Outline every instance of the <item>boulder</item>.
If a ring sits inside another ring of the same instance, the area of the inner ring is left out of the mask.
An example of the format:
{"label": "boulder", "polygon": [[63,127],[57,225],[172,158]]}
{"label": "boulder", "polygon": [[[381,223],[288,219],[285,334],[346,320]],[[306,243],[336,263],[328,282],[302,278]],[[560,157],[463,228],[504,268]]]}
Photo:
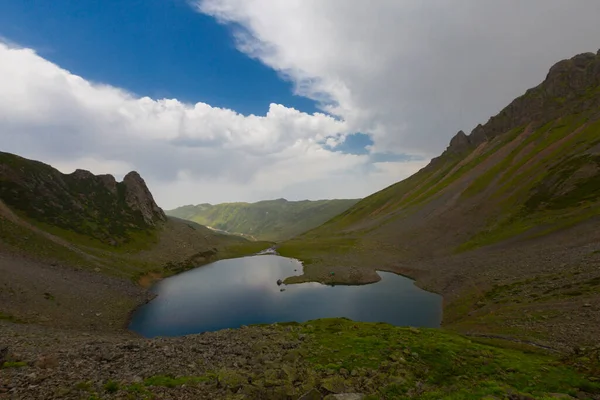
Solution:
{"label": "boulder", "polygon": [[6,346],[0,346],[0,366],[5,362],[8,356],[8,347]]}

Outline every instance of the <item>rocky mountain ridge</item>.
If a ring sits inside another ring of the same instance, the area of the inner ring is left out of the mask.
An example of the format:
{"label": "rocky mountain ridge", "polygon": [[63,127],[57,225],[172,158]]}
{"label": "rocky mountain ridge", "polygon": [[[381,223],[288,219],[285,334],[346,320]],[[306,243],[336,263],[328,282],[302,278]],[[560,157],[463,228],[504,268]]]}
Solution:
{"label": "rocky mountain ridge", "polygon": [[156,203],[145,182],[137,172],[133,171],[127,174],[120,183],[111,175],[95,175],[88,171],[79,169],[70,174],[64,174],[49,165],[7,153],[0,152],[0,198],[14,210],[38,222],[77,232],[114,245],[127,241],[132,232],[153,228],[166,221],[167,217],[163,211]]}
{"label": "rocky mountain ridge", "polygon": [[452,138],[446,151],[452,153],[460,153],[477,146],[517,127],[535,120],[540,126],[566,112],[579,112],[600,106],[600,102],[590,89],[600,86],[600,50],[596,53],[582,53],[571,58],[560,61],[551,67],[544,81],[513,101],[497,115],[490,118],[487,123],[477,125],[468,136],[461,130]]}

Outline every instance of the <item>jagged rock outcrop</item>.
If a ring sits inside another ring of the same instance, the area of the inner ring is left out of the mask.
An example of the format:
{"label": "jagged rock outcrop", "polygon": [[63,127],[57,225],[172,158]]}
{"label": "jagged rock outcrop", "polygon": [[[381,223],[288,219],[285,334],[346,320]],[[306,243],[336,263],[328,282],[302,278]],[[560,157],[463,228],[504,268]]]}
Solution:
{"label": "jagged rock outcrop", "polygon": [[112,175],[95,175],[88,171],[79,169],[70,174],[63,174],[51,166],[7,153],[0,152],[0,197],[8,206],[33,220],[96,238],[111,244],[116,244],[128,240],[131,232],[153,228],[159,223],[167,220],[162,208],[158,207],[144,181],[137,172],[130,172],[119,184]]}
{"label": "jagged rock outcrop", "polygon": [[469,137],[461,130],[452,138],[448,147],[448,150],[452,152],[461,152],[466,149],[469,148],[470,144]]}
{"label": "jagged rock outcrop", "polygon": [[151,193],[142,177],[136,171],[132,171],[125,176],[123,182],[125,189],[125,200],[127,204],[131,209],[139,211],[141,213],[144,220],[148,225],[153,225],[157,221],[166,221],[166,216],[162,209],[156,204]]}
{"label": "jagged rock outcrop", "polygon": [[497,115],[489,119],[485,125],[478,124],[466,138],[460,132],[451,141],[447,153],[458,153],[478,146],[484,142],[517,127],[533,122],[537,125],[541,125],[560,116],[566,112],[578,112],[600,106],[597,96],[590,95],[596,90],[600,90],[600,49],[597,54],[591,53],[585,53],[577,55],[570,59],[560,61],[551,67],[544,81],[539,85],[530,89],[522,96],[514,100]]}

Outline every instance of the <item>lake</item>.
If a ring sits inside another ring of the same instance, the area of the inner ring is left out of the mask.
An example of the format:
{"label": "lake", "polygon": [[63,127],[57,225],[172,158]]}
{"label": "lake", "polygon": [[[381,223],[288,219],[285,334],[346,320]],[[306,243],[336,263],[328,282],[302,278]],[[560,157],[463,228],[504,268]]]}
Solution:
{"label": "lake", "polygon": [[375,322],[386,322],[398,326],[439,327],[442,316],[442,299],[439,295],[425,291],[415,286],[412,280],[392,273],[378,272],[382,280],[374,284],[350,286],[330,286],[317,283],[308,283],[278,286],[277,281],[293,275],[301,275],[302,265],[296,260],[274,255],[262,255],[220,261],[182,273],[159,282],[151,290],[159,296],[136,310],[128,328],[146,337],[167,336],[177,336],[253,324],[295,321],[299,322],[328,317],[346,317],[356,321]]}

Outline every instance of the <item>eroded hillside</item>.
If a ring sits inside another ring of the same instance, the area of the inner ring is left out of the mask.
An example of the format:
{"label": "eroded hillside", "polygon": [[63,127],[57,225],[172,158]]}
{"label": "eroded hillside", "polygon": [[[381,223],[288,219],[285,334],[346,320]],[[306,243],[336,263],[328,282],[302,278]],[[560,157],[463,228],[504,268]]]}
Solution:
{"label": "eroded hillside", "polygon": [[[550,320],[552,316],[536,308],[544,301],[543,308],[578,309],[573,315],[585,318],[598,304],[599,287],[597,218],[600,213],[600,54],[587,53],[562,61],[553,66],[542,83],[514,101],[484,125],[479,125],[468,136],[461,131],[453,137],[446,151],[413,176],[368,197],[323,225],[280,246],[281,253],[303,259],[307,265],[304,277],[288,281],[314,280],[348,282],[367,282],[377,280],[375,269],[403,272],[420,279],[420,284],[442,293],[447,303],[446,323],[478,314],[506,312],[511,306],[515,325],[527,326],[519,316],[535,311]],[[537,283],[518,293],[510,290],[509,285],[528,281]],[[486,323],[487,329],[498,328],[493,320]],[[496,298],[493,289],[509,292]],[[503,317],[496,320],[501,325],[507,321]],[[562,333],[566,338],[568,328],[563,326]]]}

